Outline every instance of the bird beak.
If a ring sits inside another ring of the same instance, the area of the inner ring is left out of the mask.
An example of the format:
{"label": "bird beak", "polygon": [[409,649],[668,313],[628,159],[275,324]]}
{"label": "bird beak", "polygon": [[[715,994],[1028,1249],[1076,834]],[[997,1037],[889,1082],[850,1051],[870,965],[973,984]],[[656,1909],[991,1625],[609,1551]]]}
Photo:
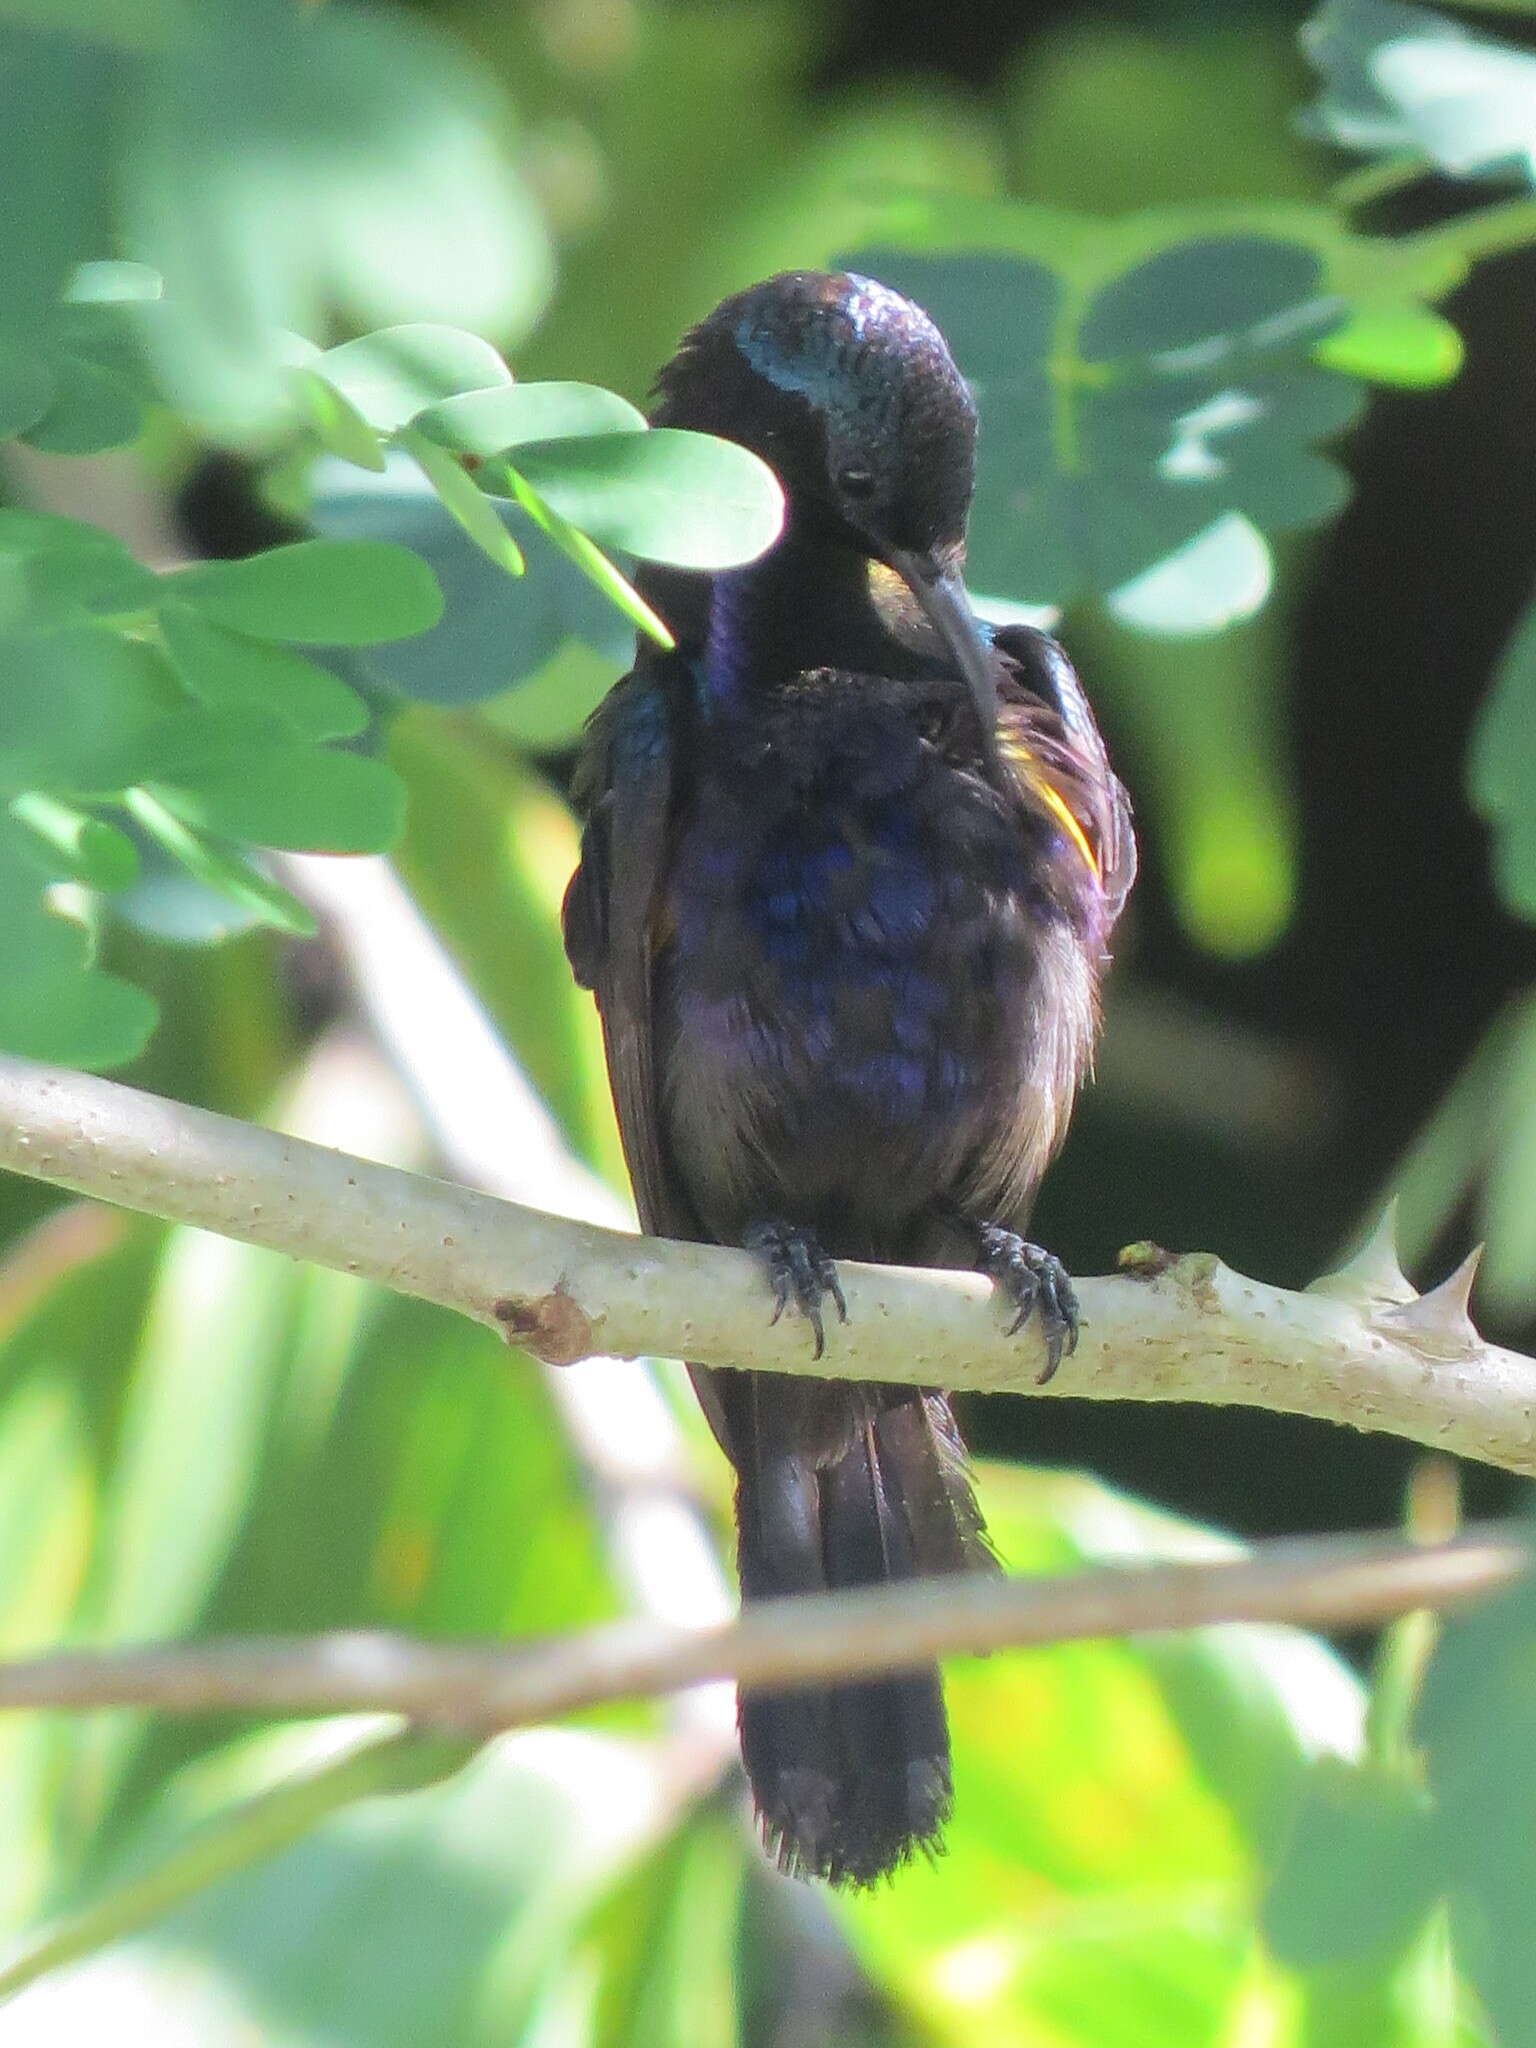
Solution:
{"label": "bird beak", "polygon": [[942,569],[929,554],[898,549],[892,553],[892,563],[916,597],[953,660],[969,692],[978,720],[983,747],[990,762],[997,762],[997,722],[998,718],[997,657],[974,611],[959,573]]}

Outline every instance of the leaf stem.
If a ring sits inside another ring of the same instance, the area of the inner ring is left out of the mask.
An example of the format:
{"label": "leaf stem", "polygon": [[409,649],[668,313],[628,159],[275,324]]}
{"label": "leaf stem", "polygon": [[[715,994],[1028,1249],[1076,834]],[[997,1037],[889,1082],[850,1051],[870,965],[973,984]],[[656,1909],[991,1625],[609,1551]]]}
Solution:
{"label": "leaf stem", "polygon": [[1342,177],[1331,188],[1328,196],[1331,203],[1345,211],[1353,210],[1408,187],[1433,174],[1435,168],[1431,161],[1418,151],[1388,157],[1378,162],[1360,167]]}
{"label": "leaf stem", "polygon": [[1487,258],[1516,251],[1536,244],[1536,197],[1525,196],[1478,209],[1402,238],[1407,247],[1430,255],[1453,254],[1469,265]]}

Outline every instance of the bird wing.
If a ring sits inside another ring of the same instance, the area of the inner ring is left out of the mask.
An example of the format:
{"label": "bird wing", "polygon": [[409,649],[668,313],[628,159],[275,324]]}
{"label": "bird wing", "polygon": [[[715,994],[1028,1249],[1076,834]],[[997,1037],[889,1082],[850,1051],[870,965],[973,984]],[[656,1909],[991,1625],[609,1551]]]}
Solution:
{"label": "bird wing", "polygon": [[1003,751],[1018,770],[1021,789],[1052,812],[1099,881],[1107,934],[1119,915],[1135,877],[1137,860],[1129,796],[1111,767],[1093,714],[1070,660],[1055,639],[1026,625],[997,628],[993,644],[1004,659],[1000,734]]}
{"label": "bird wing", "polygon": [[676,803],[678,689],[666,659],[641,664],[613,688],[590,722],[574,794],[586,817],[579,865],[567,891],[563,913],[565,943],[576,979],[594,992],[600,1013],[619,1128],[642,1228],[654,1234],[697,1238],[699,1228],[666,1154],[659,1123],[660,1079],[657,1071],[653,974],[664,907],[664,878]]}

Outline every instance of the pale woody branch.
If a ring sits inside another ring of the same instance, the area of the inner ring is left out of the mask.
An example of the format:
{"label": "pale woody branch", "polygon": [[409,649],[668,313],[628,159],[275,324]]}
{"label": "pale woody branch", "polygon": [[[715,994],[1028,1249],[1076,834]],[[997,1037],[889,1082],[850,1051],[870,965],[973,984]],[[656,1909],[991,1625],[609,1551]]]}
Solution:
{"label": "pale woody branch", "polygon": [[[814,1369],[806,1329],[791,1318],[771,1327],[763,1278],[753,1260],[735,1251],[645,1239],[552,1216],[163,1100],[90,1075],[0,1057],[0,1166],[60,1187],[270,1248],[445,1305],[494,1326],[552,1363],[594,1354],[683,1356],[704,1364],[807,1373]],[[1248,1405],[1379,1430],[1525,1473],[1536,1472],[1536,1360],[1482,1342],[1467,1315],[1470,1265],[1422,1298],[1402,1279],[1383,1235],[1343,1272],[1295,1293],[1238,1276],[1204,1253],[1171,1258],[1148,1247],[1127,1274],[1079,1282],[1085,1324],[1079,1347],[1047,1389],[1035,1387],[1043,1351],[1032,1328],[1010,1338],[987,1281],[969,1274],[843,1265],[849,1323],[831,1328],[818,1375],[1078,1397]]]}

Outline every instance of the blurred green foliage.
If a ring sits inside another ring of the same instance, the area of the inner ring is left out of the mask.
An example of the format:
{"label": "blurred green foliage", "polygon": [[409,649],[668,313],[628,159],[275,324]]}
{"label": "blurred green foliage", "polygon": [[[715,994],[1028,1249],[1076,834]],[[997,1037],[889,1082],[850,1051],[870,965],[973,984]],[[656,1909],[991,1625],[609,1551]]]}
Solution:
{"label": "blurred green foliage", "polygon": [[[0,531],[0,1048],[102,1067],[374,1155],[432,1165],[408,1097],[354,1027],[316,1037],[315,954],[278,951],[316,919],[267,850],[393,851],[398,874],[577,1157],[621,1178],[594,1017],[566,975],[556,922],[576,829],[550,770],[652,619],[626,575],[637,555],[707,569],[751,557],[777,532],[777,485],[740,449],[647,427],[636,402],[687,320],[772,268],[853,260],[928,304],[977,388],[985,427],[971,575],[993,602],[1062,610],[1142,768],[1137,793],[1190,939],[1218,961],[1260,955],[1284,934],[1296,892],[1296,799],[1283,716],[1284,620],[1309,553],[1349,495],[1347,434],[1376,386],[1426,391],[1458,374],[1461,336],[1440,305],[1480,256],[1535,242],[1536,58],[1484,30],[1389,0],[1325,0],[1301,38],[1320,81],[1301,141],[1287,39],[1220,20],[1161,38],[1068,21],[988,101],[906,75],[831,103],[805,91],[828,21],[808,0],[397,9],[361,0],[0,0],[0,432],[10,444]],[[992,1658],[953,1672],[958,1802],[948,1855],[875,1894],[821,1901],[767,1875],[717,1751],[688,1762],[686,1725],[650,1708],[472,1745],[369,1723],[11,1719],[0,1723],[0,1983],[8,2037],[329,2048],[967,2043],[967,2048],[1467,2048],[1531,2035],[1532,1610],[1527,1593],[1447,1628],[1417,1708],[1370,1691],[1313,1638],[1241,1629]],[[239,1246],[7,1195],[0,1260],[0,1652],[211,1633],[372,1626],[512,1636],[574,1628],[625,1610],[627,1558],[570,1415],[536,1367],[446,1316]],[[1527,996],[1513,1003],[1402,1167],[1411,1248],[1471,1195],[1487,1227],[1491,1299],[1534,1303],[1536,1033]],[[157,573],[90,515],[125,471],[162,496],[208,448],[236,449],[313,538]],[[1087,1481],[988,1469],[982,1494],[1000,1549],[1021,1570],[1216,1552],[1221,1540]],[[1536,633],[1515,632],[1467,767],[1510,908],[1536,916]],[[1356,209],[1435,170],[1466,182],[1440,224],[1395,236],[1361,231]],[[1331,191],[1324,142],[1359,159]]]}

